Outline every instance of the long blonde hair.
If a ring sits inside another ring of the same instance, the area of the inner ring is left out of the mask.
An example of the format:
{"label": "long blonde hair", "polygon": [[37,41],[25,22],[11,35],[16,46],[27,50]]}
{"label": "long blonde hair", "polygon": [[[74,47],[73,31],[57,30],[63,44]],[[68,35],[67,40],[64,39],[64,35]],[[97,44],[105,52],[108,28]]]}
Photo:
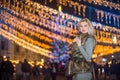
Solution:
{"label": "long blonde hair", "polygon": [[95,35],[94,32],[94,28],[92,24],[88,18],[86,18],[82,19],[79,23],[78,21],[78,30],[80,33],[79,29],[81,22],[87,22],[89,26],[88,34],[91,35]]}

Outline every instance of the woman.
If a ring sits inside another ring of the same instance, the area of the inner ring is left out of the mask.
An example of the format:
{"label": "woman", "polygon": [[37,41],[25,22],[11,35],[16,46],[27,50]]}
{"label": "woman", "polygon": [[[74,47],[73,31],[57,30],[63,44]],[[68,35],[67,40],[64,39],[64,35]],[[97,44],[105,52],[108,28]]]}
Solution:
{"label": "woman", "polygon": [[86,18],[82,20],[78,23],[78,34],[73,41],[72,47],[71,49],[72,57],[71,57],[74,62],[76,62],[78,67],[74,73],[75,73],[73,76],[73,80],[90,80],[92,79],[91,66],[92,68],[91,64],[91,60],[92,54],[94,50],[96,44],[96,40],[95,38],[93,24],[92,26],[91,22]]}

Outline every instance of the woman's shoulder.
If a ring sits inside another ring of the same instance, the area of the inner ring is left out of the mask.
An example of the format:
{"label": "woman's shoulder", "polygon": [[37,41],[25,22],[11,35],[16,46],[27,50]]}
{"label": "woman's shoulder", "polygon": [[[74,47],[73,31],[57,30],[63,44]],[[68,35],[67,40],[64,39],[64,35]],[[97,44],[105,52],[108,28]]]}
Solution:
{"label": "woman's shoulder", "polygon": [[88,35],[88,38],[95,38],[95,36],[93,35]]}
{"label": "woman's shoulder", "polygon": [[91,42],[94,43],[95,46],[97,44],[97,40],[95,36],[91,35],[89,36],[88,36],[86,40],[89,42],[87,43]]}
{"label": "woman's shoulder", "polygon": [[86,38],[90,39],[94,39],[93,40],[97,41],[95,36],[94,35],[90,35]]}

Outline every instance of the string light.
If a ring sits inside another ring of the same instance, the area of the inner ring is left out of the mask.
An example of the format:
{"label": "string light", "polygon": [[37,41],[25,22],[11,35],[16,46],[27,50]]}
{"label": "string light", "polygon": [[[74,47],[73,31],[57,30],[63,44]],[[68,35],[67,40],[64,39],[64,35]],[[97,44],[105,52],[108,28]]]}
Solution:
{"label": "string light", "polygon": [[21,39],[10,33],[0,28],[1,34],[2,35],[7,38],[7,39],[12,40],[16,43],[25,48],[36,53],[38,53],[45,56],[52,58],[55,58],[51,55],[49,55],[47,54],[52,52],[47,50],[46,50],[32,44],[27,42],[22,39]]}

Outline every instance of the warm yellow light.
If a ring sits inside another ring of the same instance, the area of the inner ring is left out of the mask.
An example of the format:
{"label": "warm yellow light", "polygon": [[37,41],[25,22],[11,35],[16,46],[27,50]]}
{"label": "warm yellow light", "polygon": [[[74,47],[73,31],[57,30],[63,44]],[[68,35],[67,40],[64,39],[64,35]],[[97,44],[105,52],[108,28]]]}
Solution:
{"label": "warm yellow light", "polygon": [[44,63],[44,59],[41,59],[41,62]]}
{"label": "warm yellow light", "polygon": [[58,7],[58,11],[62,12],[60,11],[62,11],[62,6],[60,4]]}
{"label": "warm yellow light", "polygon": [[49,0],[49,2],[52,2],[54,0]]}
{"label": "warm yellow light", "polygon": [[92,58],[96,58],[97,56],[97,54],[93,54],[92,57]]}
{"label": "warm yellow light", "polygon": [[117,39],[115,35],[113,38],[113,43],[117,44],[115,43],[117,43]]}
{"label": "warm yellow light", "polygon": [[3,58],[6,58],[6,56],[3,56]]}

